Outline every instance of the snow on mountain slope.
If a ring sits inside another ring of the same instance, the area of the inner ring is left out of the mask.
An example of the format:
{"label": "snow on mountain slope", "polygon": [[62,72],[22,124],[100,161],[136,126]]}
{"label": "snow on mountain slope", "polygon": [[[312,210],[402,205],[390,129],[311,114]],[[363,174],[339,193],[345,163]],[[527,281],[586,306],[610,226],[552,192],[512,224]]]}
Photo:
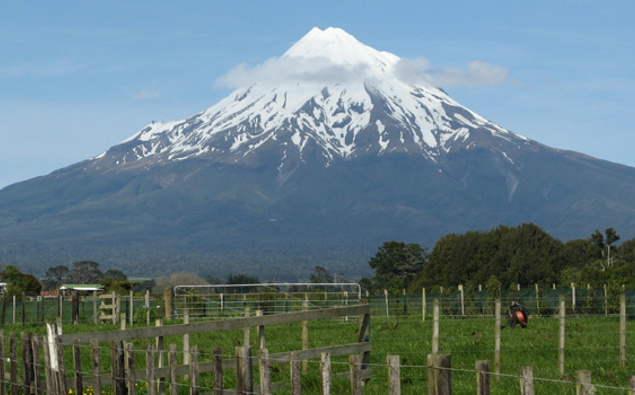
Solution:
{"label": "snow on mountain slope", "polygon": [[500,127],[460,105],[440,89],[422,84],[414,84],[403,79],[398,71],[401,59],[392,53],[378,51],[357,41],[353,36],[338,28],[319,29],[315,27],[279,58],[273,58],[251,69],[240,66],[222,78],[238,83],[248,83],[205,111],[189,119],[175,122],[153,122],[129,139],[96,158],[118,166],[130,165],[135,166],[148,161],[170,161],[198,157],[226,163],[238,163],[263,150],[278,152],[281,170],[290,162],[305,161],[305,151],[318,147],[324,166],[334,160],[352,158],[364,155],[403,152],[422,155],[434,161],[444,153],[483,146],[502,151],[510,159],[513,155],[504,151],[526,145],[529,140]]}

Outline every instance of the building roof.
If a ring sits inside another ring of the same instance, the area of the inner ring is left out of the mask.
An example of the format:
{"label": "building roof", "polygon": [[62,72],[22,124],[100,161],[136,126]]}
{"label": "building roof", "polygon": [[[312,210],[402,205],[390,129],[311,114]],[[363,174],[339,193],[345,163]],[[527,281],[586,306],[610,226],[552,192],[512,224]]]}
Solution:
{"label": "building roof", "polygon": [[62,284],[59,288],[59,290],[65,290],[86,291],[102,291],[104,290],[104,286],[100,284]]}

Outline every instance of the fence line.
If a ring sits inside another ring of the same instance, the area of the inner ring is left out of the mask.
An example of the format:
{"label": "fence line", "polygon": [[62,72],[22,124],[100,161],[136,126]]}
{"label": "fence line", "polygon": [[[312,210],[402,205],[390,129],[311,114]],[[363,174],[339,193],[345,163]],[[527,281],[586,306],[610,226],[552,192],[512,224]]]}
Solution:
{"label": "fence line", "polygon": [[[171,344],[168,348],[168,366],[164,366],[160,361],[164,351],[161,342],[157,341],[156,353],[159,357],[159,361],[151,373],[137,370],[125,373],[123,366],[127,365],[129,370],[134,347],[124,342],[136,339],[153,338],[162,339],[168,336],[179,336],[216,331],[240,329],[251,327],[261,328],[258,349],[265,350],[264,326],[358,316],[358,343],[331,345],[327,347],[313,348],[272,353],[262,351],[261,355],[267,355],[267,358],[289,363],[292,352],[294,357],[304,361],[317,358],[324,354],[335,356],[357,354],[361,355],[361,371],[358,375],[368,381],[372,373],[367,367],[370,361],[371,344],[368,337],[370,326],[370,308],[366,305],[304,311],[274,315],[260,315],[229,320],[187,324],[181,324],[113,331],[66,335],[56,334],[56,328],[50,323],[47,344],[55,344],[56,352],[49,354],[58,355],[45,365],[49,375],[58,377],[55,392],[60,394],[70,387],[76,390],[87,383],[102,386],[97,378],[84,377],[80,369],[74,370],[75,382],[67,378],[63,367],[63,347],[72,345],[74,355],[80,356],[81,350],[80,345],[91,343],[93,352],[99,354],[99,342],[110,343],[112,387],[114,395],[123,394],[126,386],[130,392],[132,374],[136,380],[147,378],[157,381],[161,393],[162,383],[170,383],[169,391],[174,394],[178,377],[185,376],[196,382],[199,373],[214,372],[219,375],[218,369],[237,369],[237,389],[249,392],[253,389],[251,385],[250,346],[243,346],[232,359],[223,359],[219,366],[217,357],[213,362],[199,362],[198,357],[201,353],[192,354],[197,347],[190,348],[190,353],[183,351],[183,356],[187,355],[190,364],[177,365],[177,349]],[[195,359],[197,371],[192,371]],[[125,353],[129,353],[127,359],[123,358]],[[93,356],[94,360],[99,360],[99,356]],[[199,387],[195,382],[192,386]]]}
{"label": "fence line", "polygon": [[[110,317],[116,325],[122,314],[126,314],[127,324],[144,323],[148,325],[156,319],[172,320],[172,316],[182,317],[187,309],[191,319],[223,318],[241,315],[246,307],[275,313],[299,310],[303,302],[307,300],[309,309],[359,303],[361,291],[347,290],[324,290],[320,292],[290,292],[302,289],[300,285],[286,283],[276,287],[288,287],[278,293],[273,286],[265,292],[237,294],[232,293],[232,285],[226,284],[227,293],[201,295],[185,293],[179,286],[161,296],[131,294],[116,295],[115,303],[104,304],[104,310],[97,303],[100,299],[95,294],[77,297],[75,306],[71,295],[49,298],[41,295],[36,298],[26,297],[2,298],[1,324],[42,324],[46,321],[60,319],[67,323],[75,321],[96,323],[102,318]],[[392,317],[419,314],[425,322],[432,310],[431,302],[436,298],[440,300],[441,315],[446,316],[458,316],[465,317],[491,315],[494,307],[493,303],[496,298],[518,301],[535,315],[558,315],[560,295],[566,295],[568,314],[607,315],[619,314],[620,296],[623,292],[627,300],[627,314],[635,314],[635,290],[604,286],[597,289],[573,284],[567,288],[541,287],[537,286],[523,289],[515,288],[492,294],[481,287],[473,289],[460,285],[455,288],[434,287],[430,289],[422,288],[420,294],[406,294],[403,290],[397,293],[385,291],[377,296],[366,295],[378,316]],[[343,284],[339,286],[360,287],[355,283]],[[106,305],[110,306],[110,314],[107,313]],[[378,311],[379,303],[383,312]]]}

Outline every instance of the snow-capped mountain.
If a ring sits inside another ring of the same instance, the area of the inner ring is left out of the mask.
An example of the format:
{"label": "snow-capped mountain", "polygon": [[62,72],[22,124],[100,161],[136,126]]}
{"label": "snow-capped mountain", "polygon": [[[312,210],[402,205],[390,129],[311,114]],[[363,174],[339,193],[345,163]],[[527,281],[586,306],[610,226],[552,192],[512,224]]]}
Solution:
{"label": "snow-capped mountain", "polygon": [[446,153],[462,149],[487,146],[500,150],[524,146],[529,140],[502,128],[460,105],[440,89],[407,81],[402,77],[400,58],[390,53],[378,51],[361,43],[343,30],[336,28],[320,29],[314,28],[283,55],[266,63],[267,70],[251,70],[264,78],[246,87],[240,88],[209,109],[188,119],[175,122],[153,122],[128,140],[98,158],[125,167],[140,163],[182,160],[195,157],[226,163],[246,162],[263,151],[278,151],[280,173],[307,160],[307,151],[311,158],[319,157],[323,164],[364,156],[401,152],[420,155],[434,161]]}
{"label": "snow-capped mountain", "polygon": [[144,277],[175,271],[190,271],[217,276],[246,273],[265,279],[305,279],[316,264],[354,278],[368,273],[367,260],[384,241],[399,240],[431,247],[438,238],[448,233],[533,222],[554,236],[565,239],[587,237],[596,229],[615,227],[626,240],[635,225],[635,169],[568,151],[553,149],[502,128],[457,103],[410,62],[395,55],[368,47],[341,29],[313,29],[281,56],[254,67],[239,66],[220,78],[218,82],[238,89],[206,110],[185,120],[151,123],[125,141],[98,156],[39,177],[0,189],[0,262],[19,265],[25,270],[42,273],[50,266],[88,259]]}

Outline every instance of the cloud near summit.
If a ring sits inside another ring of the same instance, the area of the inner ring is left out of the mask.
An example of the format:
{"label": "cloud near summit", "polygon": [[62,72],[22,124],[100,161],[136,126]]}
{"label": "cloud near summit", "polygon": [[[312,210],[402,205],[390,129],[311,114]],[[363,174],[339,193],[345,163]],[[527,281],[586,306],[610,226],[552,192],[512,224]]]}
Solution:
{"label": "cloud near summit", "polygon": [[216,80],[214,84],[218,87],[238,88],[252,85],[256,83],[271,84],[293,81],[308,83],[344,83],[353,81],[365,75],[367,67],[362,64],[352,66],[336,64],[325,57],[304,58],[300,57],[275,57],[267,60],[263,63],[252,67],[244,63],[238,65]]}
{"label": "cloud near summit", "polygon": [[483,86],[502,85],[508,82],[508,73],[505,67],[480,61],[472,61],[467,64],[467,70],[455,68],[432,68],[429,60],[425,58],[422,57],[413,59],[402,58],[395,64],[394,73],[401,81],[411,84],[417,84],[438,87],[476,87]]}
{"label": "cloud near summit", "polygon": [[[346,83],[368,79],[371,75],[371,71],[368,65],[361,63],[354,65],[336,63],[325,57],[273,57],[260,64],[253,66],[242,63],[230,70],[215,81],[215,86],[225,88],[237,88],[249,86],[257,83],[262,84],[277,84],[293,81],[300,83],[324,84],[331,83]],[[473,87],[505,84],[508,80],[508,72],[503,66],[495,65],[480,61],[468,62],[466,70],[451,68],[433,68],[425,57],[412,59],[402,58],[394,65],[393,74],[401,81],[410,84],[439,87]]]}

